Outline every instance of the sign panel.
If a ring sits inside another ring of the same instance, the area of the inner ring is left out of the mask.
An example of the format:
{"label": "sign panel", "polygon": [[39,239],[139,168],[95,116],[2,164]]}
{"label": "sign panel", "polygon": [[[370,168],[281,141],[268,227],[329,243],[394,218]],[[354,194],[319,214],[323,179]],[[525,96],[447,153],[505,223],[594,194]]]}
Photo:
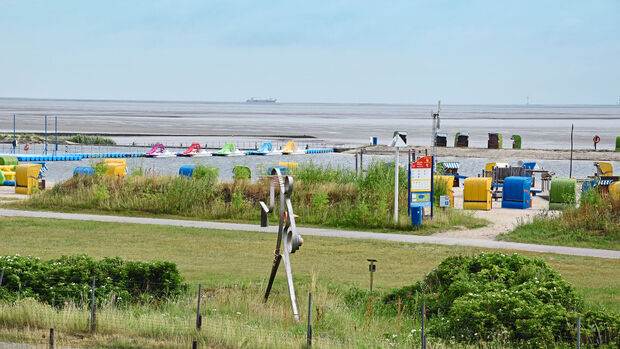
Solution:
{"label": "sign panel", "polygon": [[448,195],[444,195],[440,196],[440,201],[439,206],[442,207],[450,207],[450,196]]}
{"label": "sign panel", "polygon": [[409,196],[410,199],[409,206],[421,206],[423,209],[423,216],[432,216],[432,156],[425,156],[415,162],[410,164],[410,180],[409,187],[410,191]]}

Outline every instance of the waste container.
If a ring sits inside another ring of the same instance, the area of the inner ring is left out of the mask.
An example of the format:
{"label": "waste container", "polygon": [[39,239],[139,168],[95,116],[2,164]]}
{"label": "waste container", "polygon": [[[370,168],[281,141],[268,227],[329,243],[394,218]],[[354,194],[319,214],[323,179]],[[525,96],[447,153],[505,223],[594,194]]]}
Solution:
{"label": "waste container", "polygon": [[372,145],[377,145],[378,143],[378,137],[374,136],[372,138]]}
{"label": "waste container", "polygon": [[410,208],[411,223],[413,227],[418,226],[420,226],[422,223],[423,212],[423,208],[420,206],[415,205],[411,205]]}

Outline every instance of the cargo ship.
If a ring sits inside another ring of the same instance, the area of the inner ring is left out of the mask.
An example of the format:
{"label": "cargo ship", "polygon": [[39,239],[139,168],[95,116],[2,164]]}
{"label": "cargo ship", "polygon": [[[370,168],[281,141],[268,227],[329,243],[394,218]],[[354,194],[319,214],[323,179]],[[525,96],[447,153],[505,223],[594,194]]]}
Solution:
{"label": "cargo ship", "polygon": [[253,97],[246,100],[246,103],[276,103],[277,99],[273,98],[255,98]]}

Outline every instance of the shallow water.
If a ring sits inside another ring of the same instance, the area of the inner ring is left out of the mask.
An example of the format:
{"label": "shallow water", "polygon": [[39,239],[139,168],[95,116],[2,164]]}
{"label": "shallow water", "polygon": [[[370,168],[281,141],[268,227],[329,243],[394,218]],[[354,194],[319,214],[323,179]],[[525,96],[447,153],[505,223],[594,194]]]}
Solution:
{"label": "shallow water", "polygon": [[[317,165],[355,169],[355,156],[350,154],[333,153],[329,154],[319,154],[276,156],[211,157],[189,158],[185,157],[163,158],[127,158],[128,168],[128,173],[141,168],[148,173],[155,174],[177,175],[180,167],[186,165],[201,165],[218,167],[220,180],[232,180],[232,168],[237,165],[247,166],[251,169],[254,180],[261,175],[266,174],[268,168],[276,165],[280,161],[286,162],[290,161],[297,162],[301,165],[309,163],[313,163]],[[47,180],[51,182],[60,182],[72,176],[74,168],[80,166],[92,166],[101,159],[85,159],[80,161],[69,161],[47,162],[48,171],[46,175]],[[477,176],[488,162],[496,160],[480,158],[463,158],[439,157],[437,161],[453,161],[461,163],[459,173],[466,176]],[[569,160],[542,160],[537,162],[537,167],[554,172],[557,177],[569,177]],[[573,161],[573,176],[577,178],[584,178],[595,173],[593,161],[579,160],[581,161]],[[394,155],[364,155],[364,167],[374,161],[393,162]],[[400,157],[400,164],[405,167],[407,160],[407,153],[402,153]],[[611,162],[616,170],[620,168],[620,162]],[[513,165],[517,165],[517,160],[508,161]],[[536,161],[529,159],[523,159],[523,161]]]}
{"label": "shallow water", "polygon": [[[162,141],[169,144],[212,143],[219,145],[227,140],[257,142],[301,135],[316,137],[314,142],[335,145],[353,145],[366,144],[371,136],[378,136],[380,143],[388,143],[394,130],[409,131],[409,145],[431,145],[431,111],[436,105],[291,104],[281,103],[271,104],[180,102],[97,101],[0,99],[0,130],[12,131],[12,115],[17,114],[17,131],[44,131],[43,115],[58,115],[60,132],[94,132],[119,134],[115,139],[124,144],[144,144]],[[448,133],[448,143],[452,146],[455,132],[467,132],[470,136],[470,147],[486,147],[487,132],[501,132],[504,136],[504,147],[511,147],[510,134],[522,135],[524,148],[569,149],[571,123],[575,126],[574,142],[577,149],[593,148],[593,135],[600,135],[599,149],[615,149],[615,136],[620,136],[620,106],[599,106],[449,105],[442,105],[440,132]],[[48,131],[53,131],[54,121],[51,117],[48,121]],[[145,137],[125,136],[121,134],[145,134]]]}

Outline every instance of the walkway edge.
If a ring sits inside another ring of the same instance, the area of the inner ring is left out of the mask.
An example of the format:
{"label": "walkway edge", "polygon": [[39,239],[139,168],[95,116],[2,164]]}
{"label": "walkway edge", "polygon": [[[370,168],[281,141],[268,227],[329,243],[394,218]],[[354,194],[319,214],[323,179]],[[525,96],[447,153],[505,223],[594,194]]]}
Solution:
{"label": "walkway edge", "polygon": [[[302,227],[298,227],[297,232],[303,235],[358,239],[369,239],[398,242],[464,246],[537,252],[614,259],[620,259],[620,251],[586,248],[521,243],[478,239],[470,239],[412,235],[356,231]],[[35,211],[0,209],[0,216],[9,217],[26,217],[89,221],[159,225],[175,226],[224,230],[236,230],[260,232],[276,232],[274,227],[263,228],[258,225],[220,222],[200,221],[170,219],[118,216],[66,213],[42,211]]]}

